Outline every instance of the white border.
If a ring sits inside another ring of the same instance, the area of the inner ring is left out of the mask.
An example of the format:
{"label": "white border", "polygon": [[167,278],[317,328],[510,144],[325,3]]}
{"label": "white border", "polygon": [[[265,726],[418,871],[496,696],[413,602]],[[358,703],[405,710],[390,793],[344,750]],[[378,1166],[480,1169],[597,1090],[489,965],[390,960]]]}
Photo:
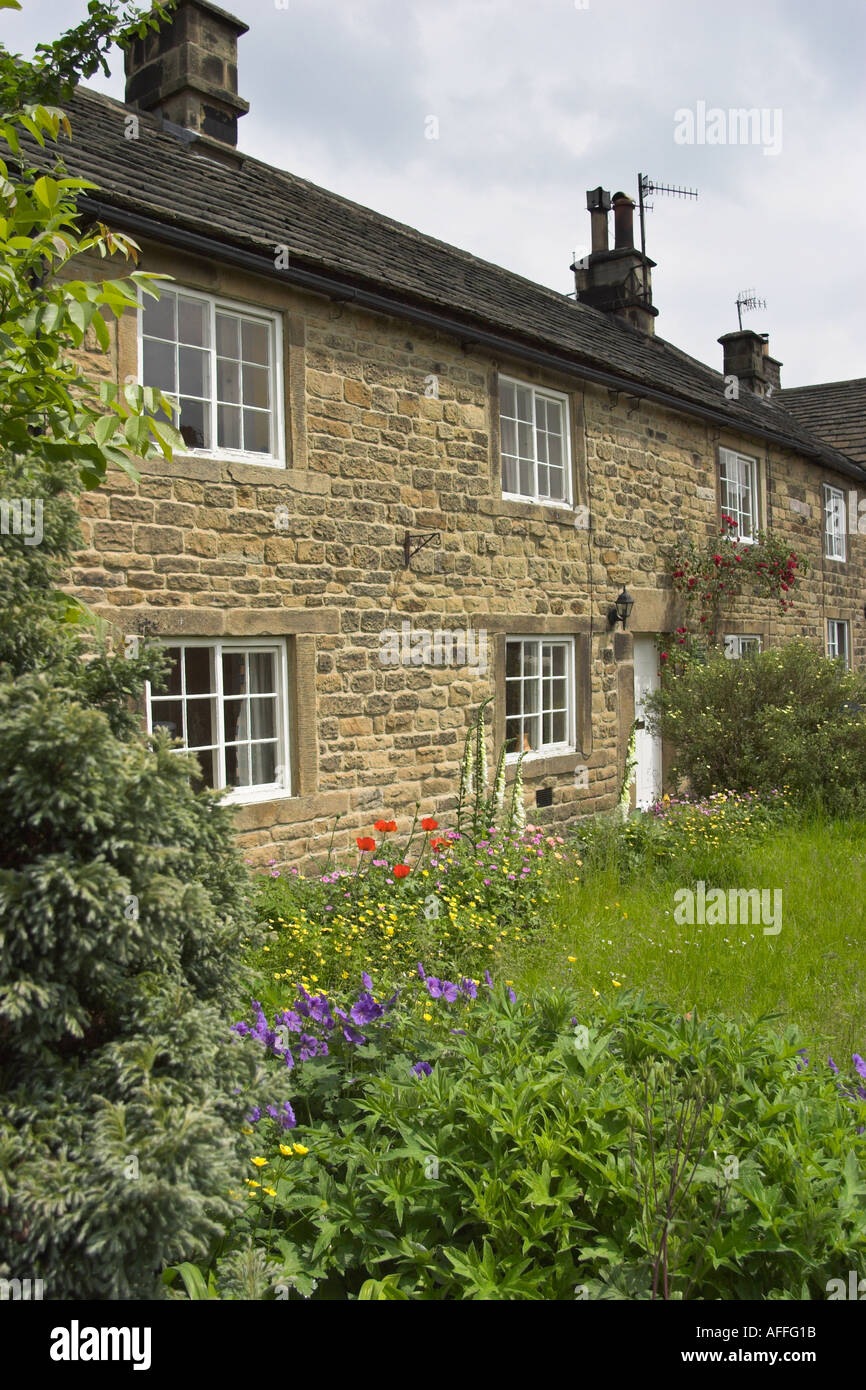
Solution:
{"label": "white border", "polygon": [[[503,680],[505,687],[503,691],[503,707],[504,727],[507,731],[507,677],[504,672],[507,667],[507,643],[511,641],[549,643],[568,646],[566,662],[567,694],[567,741],[548,745],[523,755],[523,763],[531,762],[576,752],[576,642],[573,635],[507,633],[505,637]],[[506,753],[506,764],[516,764],[520,755],[519,752]],[[541,661],[539,652],[539,682],[541,678]]]}
{"label": "white border", "polygon": [[[570,401],[566,393],[544,387],[503,374],[498,375],[498,388],[499,416],[496,422],[499,441],[500,475],[499,486],[503,500],[519,501],[536,505],[565,509],[573,509]],[[536,484],[538,469],[535,402],[538,395],[562,402],[563,408],[564,473],[566,485],[566,498],[557,499],[507,492],[502,487],[502,465],[501,384],[511,385],[529,390],[532,394],[533,421],[533,445],[536,455],[534,462]]]}
{"label": "white border", "polygon": [[[225,791],[224,801],[228,804],[248,804],[292,798],[292,777],[289,715],[287,646],[285,640],[205,639],[178,637],[167,637],[163,635],[159,639],[161,646],[200,647],[219,650],[220,655],[227,650],[241,650],[248,653],[263,652],[275,652],[277,656],[277,705],[278,723],[277,736],[278,766],[284,768],[285,776],[284,781],[236,789],[215,789]],[[221,763],[218,771],[225,772],[225,743],[222,733],[222,663],[219,659],[215,662],[216,688],[212,695],[218,702],[219,715],[217,756]],[[151,683],[147,681],[145,691],[147,732],[152,735]]]}
{"label": "white border", "polygon": [[[284,374],[282,316],[277,312],[188,288],[182,284],[174,282],[160,287],[164,290],[205,301],[211,307],[211,376],[213,395],[210,403],[212,412],[211,423],[213,440],[217,438],[216,405],[216,361],[215,312],[220,308],[266,322],[272,330],[271,392],[276,454],[268,455],[250,451],[213,448],[175,451],[175,457],[183,458],[223,459],[274,468],[286,469],[283,378]],[[143,347],[144,291],[139,287],[138,297],[139,303],[137,319],[137,382],[143,386]]]}

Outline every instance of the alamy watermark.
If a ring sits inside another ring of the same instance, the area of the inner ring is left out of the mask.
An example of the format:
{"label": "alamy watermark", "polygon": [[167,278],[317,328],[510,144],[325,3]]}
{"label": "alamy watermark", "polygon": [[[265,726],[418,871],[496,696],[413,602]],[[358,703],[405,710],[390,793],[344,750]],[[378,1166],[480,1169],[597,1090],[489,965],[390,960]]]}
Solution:
{"label": "alamy watermark", "polygon": [[43,500],[26,498],[0,498],[0,535],[10,535],[23,536],[25,545],[39,545],[43,538]]}
{"label": "alamy watermark", "polygon": [[409,620],[403,620],[400,632],[393,628],[383,629],[379,635],[380,645],[379,658],[381,665],[394,665],[471,667],[483,673],[487,671],[487,630],[466,628],[434,629],[413,628]]}
{"label": "alamy watermark", "polygon": [[44,1294],[44,1284],[42,1279],[0,1278],[0,1301],[42,1301]]}
{"label": "alamy watermark", "polygon": [[681,107],[674,112],[674,142],[681,145],[760,145],[764,155],[777,156],[782,150],[782,108],[733,108],[707,107],[707,103],[699,99],[694,110]]}
{"label": "alamy watermark", "polygon": [[718,888],[707,891],[705,881],[698,881],[696,890],[688,889],[677,890],[674,895],[674,921],[679,925],[762,925],[764,935],[777,935],[782,929],[782,890],[732,888],[727,891]]}

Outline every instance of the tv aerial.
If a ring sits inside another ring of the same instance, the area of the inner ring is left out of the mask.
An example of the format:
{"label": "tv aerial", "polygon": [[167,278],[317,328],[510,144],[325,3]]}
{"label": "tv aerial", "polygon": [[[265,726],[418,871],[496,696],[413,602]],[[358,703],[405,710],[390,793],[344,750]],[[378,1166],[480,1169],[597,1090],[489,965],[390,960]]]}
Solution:
{"label": "tv aerial", "polygon": [[658,195],[697,199],[699,195],[697,190],[678,186],[673,186],[657,183],[647,175],[639,172],[638,177],[638,195],[641,248],[641,256],[644,263],[644,274],[646,282],[645,212],[653,210],[653,204],[647,201],[648,197]]}
{"label": "tv aerial", "polygon": [[766,300],[756,296],[753,290],[747,290],[738,292],[736,303],[738,315],[739,328],[741,332],[743,328],[742,321],[742,310],[751,311],[758,309],[767,309]]}

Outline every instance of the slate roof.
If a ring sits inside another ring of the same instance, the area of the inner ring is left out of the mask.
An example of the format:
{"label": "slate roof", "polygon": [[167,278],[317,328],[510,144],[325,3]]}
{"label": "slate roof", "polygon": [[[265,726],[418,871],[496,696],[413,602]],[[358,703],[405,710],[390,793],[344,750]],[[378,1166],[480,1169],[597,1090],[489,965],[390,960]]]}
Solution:
{"label": "slate roof", "polygon": [[257,251],[273,265],[275,245],[288,246],[291,265],[321,272],[354,286],[374,288],[403,303],[438,311],[465,324],[486,326],[505,337],[611,373],[624,381],[666,392],[688,409],[712,409],[737,430],[772,430],[780,441],[842,472],[866,481],[866,469],[856,465],[780,406],[743,391],[739,401],[725,401],[722,376],[657,336],[647,335],[616,318],[492,264],[247,155],[236,168],[189,149],[195,137],[151,114],[135,111],[140,123],[139,139],[124,139],[125,121],[134,108],[80,86],[66,105],[72,124],[73,140],[61,142],[68,171],[94,181],[101,191],[91,196],[110,206],[122,228],[123,213],[145,215],[165,225],[204,235],[219,245]]}
{"label": "slate roof", "polygon": [[866,466],[866,377],[847,381],[827,383],[783,390],[781,394],[783,408],[809,430],[860,464]]}

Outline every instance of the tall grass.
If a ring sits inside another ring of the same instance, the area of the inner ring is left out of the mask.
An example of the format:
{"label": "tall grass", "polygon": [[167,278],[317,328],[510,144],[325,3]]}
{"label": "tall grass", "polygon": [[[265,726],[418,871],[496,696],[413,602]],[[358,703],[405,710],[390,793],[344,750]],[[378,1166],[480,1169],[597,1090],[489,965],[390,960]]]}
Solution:
{"label": "tall grass", "polygon": [[[719,1011],[738,1019],[776,1013],[780,1024],[797,1021],[816,1041],[819,1055],[850,1059],[852,1052],[866,1053],[866,820],[835,821],[819,815],[805,823],[772,829],[758,844],[743,837],[698,845],[667,861],[653,862],[652,842],[625,871],[615,835],[607,846],[595,844],[592,864],[585,862],[578,883],[562,882],[554,899],[552,918],[530,944],[506,953],[501,963],[516,987],[566,983],[591,998],[593,989],[606,996],[621,987],[640,987],[659,1000],[684,1010]],[[765,935],[760,924],[742,926],[678,925],[674,919],[676,890],[693,886],[702,878],[708,887],[782,889],[782,923],[779,935]]]}

